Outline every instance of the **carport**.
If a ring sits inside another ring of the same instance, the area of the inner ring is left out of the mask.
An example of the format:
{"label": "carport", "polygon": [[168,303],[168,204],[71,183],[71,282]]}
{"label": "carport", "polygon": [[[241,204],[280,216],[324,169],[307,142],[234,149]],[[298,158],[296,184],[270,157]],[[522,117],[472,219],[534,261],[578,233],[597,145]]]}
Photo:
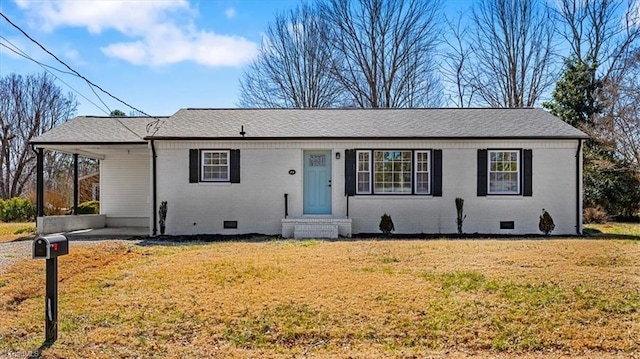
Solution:
{"label": "carport", "polygon": [[[85,230],[85,235],[100,236],[112,234],[125,235],[151,235],[153,204],[151,186],[151,151],[147,141],[142,138],[146,135],[146,128],[151,119],[147,117],[129,117],[125,118],[99,117],[100,126],[95,126],[96,117],[78,117],[30,141],[37,158],[36,192],[37,230],[40,234],[55,233],[74,233]],[[45,187],[44,164],[45,151],[53,151],[73,155],[73,205],[74,211],[73,215],[45,216]],[[100,214],[78,214],[79,189],[78,156],[100,160]]]}

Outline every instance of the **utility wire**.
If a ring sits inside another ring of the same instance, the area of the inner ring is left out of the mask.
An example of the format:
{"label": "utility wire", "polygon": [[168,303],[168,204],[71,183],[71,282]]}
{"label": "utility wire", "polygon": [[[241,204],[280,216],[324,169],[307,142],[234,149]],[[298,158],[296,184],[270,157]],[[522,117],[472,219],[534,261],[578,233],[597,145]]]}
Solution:
{"label": "utility wire", "polygon": [[[0,15],[10,24],[31,41],[37,45],[44,51],[50,55],[72,72],[76,76],[86,81],[89,85],[93,86],[112,98],[130,108],[148,117],[156,119],[155,124],[152,122],[147,125],[147,133],[151,128],[155,129],[152,135],[158,131],[161,121],[157,116],[152,116],[141,110],[133,106],[108,92],[79,73],[51,52],[25,32],[22,28],[12,22],[4,13],[0,12]],[[118,120],[122,125],[134,134],[136,133],[119,120]]]}
{"label": "utility wire", "polygon": [[[13,49],[0,41],[0,46],[4,47],[10,51],[20,56],[32,61],[37,64],[41,66],[44,70],[50,74],[56,79],[64,84],[79,95],[97,108],[101,111],[108,115],[109,115],[109,111],[106,111],[101,107],[92,101],[66,82],[49,70],[48,68],[58,71],[62,73],[74,75],[72,73],[62,70],[58,69],[54,67],[40,62],[32,58],[14,44],[7,39],[0,35],[0,37],[14,47]],[[107,110],[109,109],[107,106]]]}

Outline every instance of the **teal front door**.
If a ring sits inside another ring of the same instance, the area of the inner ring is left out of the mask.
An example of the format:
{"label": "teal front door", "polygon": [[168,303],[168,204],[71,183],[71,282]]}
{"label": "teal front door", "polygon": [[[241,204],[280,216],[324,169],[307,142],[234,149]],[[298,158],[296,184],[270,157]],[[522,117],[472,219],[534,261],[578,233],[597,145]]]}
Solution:
{"label": "teal front door", "polygon": [[331,214],[331,151],[304,151],[303,202],[303,214]]}

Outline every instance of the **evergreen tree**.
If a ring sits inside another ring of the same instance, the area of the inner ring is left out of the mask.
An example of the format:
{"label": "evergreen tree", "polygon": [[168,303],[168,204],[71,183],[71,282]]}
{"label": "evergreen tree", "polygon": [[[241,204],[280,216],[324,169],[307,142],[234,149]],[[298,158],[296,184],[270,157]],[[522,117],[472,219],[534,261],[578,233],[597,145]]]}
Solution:
{"label": "evergreen tree", "polygon": [[565,60],[565,69],[563,74],[552,94],[553,101],[542,103],[543,107],[547,109],[554,115],[566,122],[575,127],[580,127],[586,124],[592,124],[593,115],[599,114],[602,110],[602,106],[598,99],[599,92],[602,88],[602,82],[596,78],[596,73],[597,65],[595,61],[584,62],[573,58]]}

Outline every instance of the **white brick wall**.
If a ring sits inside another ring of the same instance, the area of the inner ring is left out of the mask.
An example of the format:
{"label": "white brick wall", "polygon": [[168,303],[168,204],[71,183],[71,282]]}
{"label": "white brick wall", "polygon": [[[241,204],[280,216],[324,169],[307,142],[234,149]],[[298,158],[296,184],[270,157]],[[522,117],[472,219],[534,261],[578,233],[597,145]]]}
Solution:
{"label": "white brick wall", "polygon": [[[353,233],[379,233],[378,224],[383,213],[391,215],[398,233],[456,233],[456,211],[454,200],[458,196],[465,200],[464,211],[467,216],[463,228],[465,233],[493,233],[516,234],[539,233],[537,226],[542,207],[548,210],[556,223],[554,234],[576,234],[576,158],[577,140],[550,141],[546,140],[500,141],[466,140],[462,141],[363,142],[335,141],[322,142],[282,141],[225,142],[189,142],[185,141],[157,142],[158,202],[168,200],[167,234],[222,233],[226,234],[247,233],[279,234],[284,213],[284,192],[289,194],[289,217],[302,216],[303,174],[302,149],[333,149],[332,192],[333,216],[339,218],[346,217],[346,198],[344,194],[344,150],[352,148],[427,149],[443,149],[443,196],[356,196],[350,198],[349,213],[353,221]],[[499,196],[476,197],[476,161],[477,149],[521,148],[533,150],[533,197]],[[220,183],[188,183],[188,148],[241,149],[241,184]],[[499,230],[499,221],[515,221],[515,230]],[[238,220],[238,229],[223,229],[224,220]],[[341,159],[335,160],[335,152],[341,152]],[[296,175],[288,175],[291,169],[296,171]]]}

